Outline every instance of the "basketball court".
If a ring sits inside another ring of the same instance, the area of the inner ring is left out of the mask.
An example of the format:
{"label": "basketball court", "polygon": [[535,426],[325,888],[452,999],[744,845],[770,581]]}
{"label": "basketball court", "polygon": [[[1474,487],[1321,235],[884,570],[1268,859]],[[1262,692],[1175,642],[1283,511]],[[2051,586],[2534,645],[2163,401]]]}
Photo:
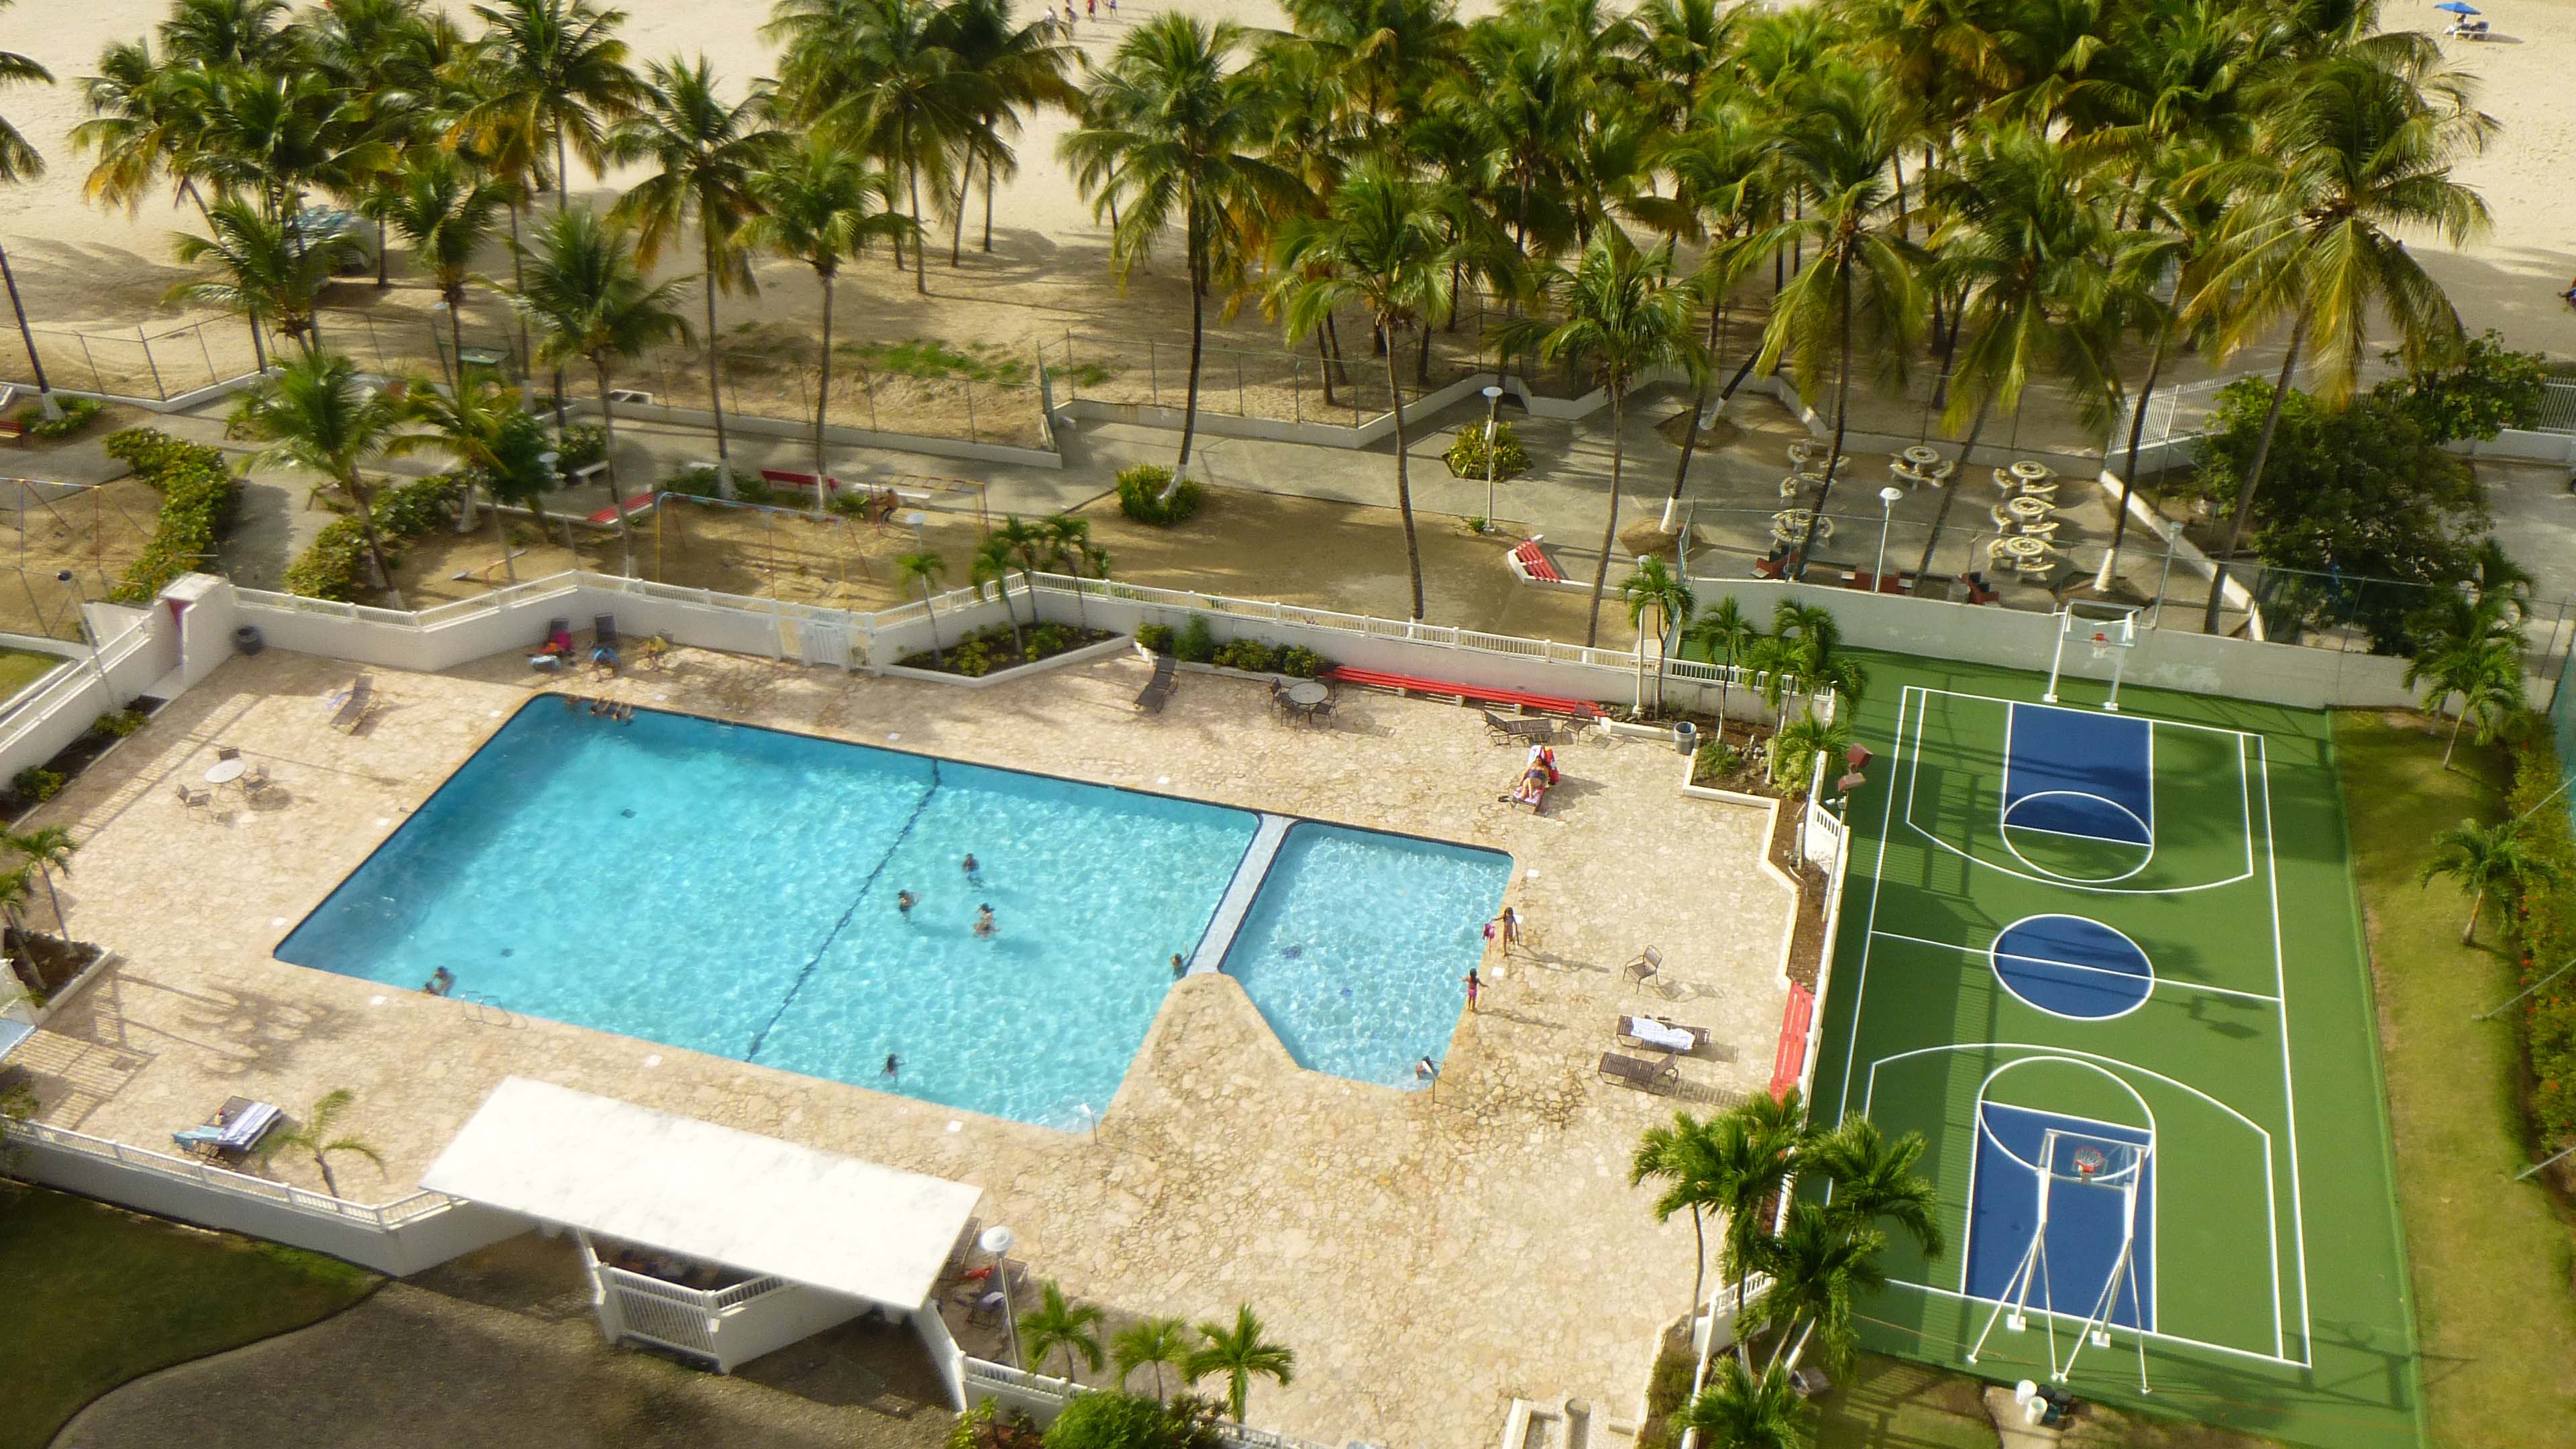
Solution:
{"label": "basketball court", "polygon": [[2108,710],[2120,643],[2092,638],[2071,632],[2051,676],[1913,659],[1875,659],[1857,725],[1879,757],[1848,803],[1852,858],[1813,1094],[1820,1122],[1863,1111],[1890,1133],[1922,1132],[1952,1249],[1931,1262],[1899,1242],[1884,1255],[1892,1286],[1863,1308],[1870,1345],[2010,1381],[2022,1378],[2300,1442],[2335,1446],[2419,1443],[2420,1376],[2408,1317],[2368,993],[2325,715],[2139,690]]}

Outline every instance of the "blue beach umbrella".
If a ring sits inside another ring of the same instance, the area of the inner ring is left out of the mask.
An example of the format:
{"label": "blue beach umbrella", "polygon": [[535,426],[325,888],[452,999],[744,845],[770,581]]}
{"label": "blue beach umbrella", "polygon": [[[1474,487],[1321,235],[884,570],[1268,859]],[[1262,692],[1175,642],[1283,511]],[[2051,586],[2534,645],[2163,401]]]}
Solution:
{"label": "blue beach umbrella", "polygon": [[2460,0],[2443,0],[2432,8],[2462,16],[2473,16],[2481,13],[2477,8]]}

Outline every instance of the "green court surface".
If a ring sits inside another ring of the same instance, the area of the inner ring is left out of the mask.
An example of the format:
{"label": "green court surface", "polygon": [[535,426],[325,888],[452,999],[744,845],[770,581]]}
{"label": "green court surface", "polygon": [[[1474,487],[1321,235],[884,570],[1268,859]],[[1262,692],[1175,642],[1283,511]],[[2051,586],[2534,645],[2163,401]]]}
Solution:
{"label": "green court surface", "polygon": [[2056,708],[2041,704],[2042,677],[2017,671],[1879,655],[1854,724],[1876,757],[1849,801],[1850,865],[1813,1093],[1820,1122],[1863,1111],[1890,1132],[1920,1131],[1930,1143],[1922,1168],[1939,1188],[1948,1251],[1929,1263],[1901,1239],[1883,1257],[1892,1286],[1861,1305],[1865,1345],[2002,1380],[2060,1378],[2071,1393],[2334,1449],[2422,1443],[2421,1381],[2393,1191],[2389,1128],[2327,714],[2130,688],[2108,714],[2101,684],[2070,680]]}

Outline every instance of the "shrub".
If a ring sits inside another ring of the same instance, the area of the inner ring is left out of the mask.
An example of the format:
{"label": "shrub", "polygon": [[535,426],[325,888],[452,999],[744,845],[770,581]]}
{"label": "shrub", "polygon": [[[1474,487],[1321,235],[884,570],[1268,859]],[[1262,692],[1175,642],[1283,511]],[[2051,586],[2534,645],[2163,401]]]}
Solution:
{"label": "shrub", "polygon": [[663,491],[697,498],[715,498],[720,496],[719,474],[711,464],[693,463],[682,466],[662,483]]}
{"label": "shrub", "polygon": [[[2517,986],[2528,988],[2576,954],[2576,839],[2564,802],[2547,799],[2560,784],[2560,760],[2545,729],[2517,731],[2513,748],[2514,776],[2506,810],[2526,819],[2527,838],[2538,854],[2558,865],[2567,883],[2527,891],[2517,903],[2511,921],[2520,979]],[[2569,975],[2526,998],[2519,1009],[2531,1079],[2531,1116],[2545,1154],[2576,1141],[2576,976]]]}
{"label": "shrub", "polygon": [[142,712],[132,709],[123,709],[103,713],[92,726],[92,732],[109,739],[121,739],[131,735],[141,728],[147,718]]}
{"label": "shrub", "polygon": [[579,469],[603,461],[607,453],[607,438],[604,426],[580,424],[564,427],[555,450],[559,455],[557,469],[568,476]]}
{"label": "shrub", "polygon": [[[357,580],[364,567],[365,541],[363,528],[355,517],[344,517],[324,526],[307,549],[290,564],[283,578],[288,592],[303,596],[348,601],[355,599]],[[382,489],[376,496],[371,509],[389,568],[399,566],[399,543],[441,526],[451,518],[461,487],[454,474],[442,474]]]}
{"label": "shrub", "polygon": [[[1483,425],[1479,423],[1459,430],[1443,457],[1452,475],[1459,478],[1481,480],[1486,477],[1486,445]],[[1493,477],[1498,481],[1514,477],[1526,471],[1530,463],[1525,448],[1515,436],[1510,423],[1497,423],[1493,448]]]}
{"label": "shrub", "polygon": [[104,411],[103,404],[94,399],[73,397],[57,400],[63,416],[49,420],[43,416],[41,403],[31,405],[20,412],[16,420],[24,425],[27,436],[40,439],[58,439],[71,436],[83,430]]}
{"label": "shrub", "polygon": [[1218,665],[1250,672],[1263,673],[1272,672],[1276,667],[1277,650],[1259,640],[1240,638],[1226,643],[1216,650],[1211,661]]}
{"label": "shrub", "polygon": [[1120,472],[1115,481],[1122,511],[1131,520],[1154,526],[1170,526],[1191,517],[1202,501],[1203,489],[1196,481],[1185,479],[1173,486],[1171,470],[1156,464],[1137,464]]}
{"label": "shrub", "polygon": [[1739,761],[1735,748],[1717,739],[1707,739],[1698,744],[1694,759],[1693,783],[1703,785],[1714,784],[1731,776],[1737,768]]}
{"label": "shrub", "polygon": [[1278,672],[1302,679],[1313,679],[1332,667],[1331,662],[1320,654],[1303,646],[1291,645],[1280,650],[1274,667]]}
{"label": "shrub", "polygon": [[995,625],[963,636],[938,655],[925,651],[907,655],[896,661],[904,667],[939,670],[975,677],[1038,660],[1090,643],[1097,637],[1060,624],[1041,623],[1027,629],[1024,640],[1016,638],[1008,625]]}
{"label": "shrub", "polygon": [[1184,1396],[1167,1405],[1152,1398],[1122,1391],[1100,1390],[1075,1396],[1043,1436],[1046,1449],[1212,1449],[1216,1442],[1207,1406]]}
{"label": "shrub", "polygon": [[1193,613],[1172,647],[1175,655],[1182,662],[1209,663],[1214,659],[1218,645],[1206,616]]}
{"label": "shrub", "polygon": [[946,1449],[1038,1449],[1044,1438],[1027,1414],[1015,1410],[1006,1418],[997,1413],[997,1402],[988,1398],[955,1418],[948,1435]]}
{"label": "shrub", "polygon": [[183,441],[154,429],[136,428],[114,432],[104,441],[105,452],[130,466],[140,479],[162,495],[155,531],[109,596],[121,604],[151,601],[169,582],[209,561],[232,517],[239,486],[218,449]]}
{"label": "shrub", "polygon": [[1670,1421],[1688,1399],[1697,1367],[1694,1355],[1668,1348],[1657,1359],[1651,1370],[1645,1401],[1646,1419],[1636,1440],[1638,1449],[1670,1449],[1678,1440],[1678,1433]]}
{"label": "shrub", "polygon": [[66,783],[66,778],[62,773],[39,766],[32,766],[18,772],[11,780],[11,788],[22,800],[31,804],[40,804],[58,794]]}
{"label": "shrub", "polygon": [[1157,653],[1172,653],[1175,646],[1175,631],[1171,626],[1159,624],[1147,624],[1139,627],[1135,632],[1136,643],[1149,651]]}

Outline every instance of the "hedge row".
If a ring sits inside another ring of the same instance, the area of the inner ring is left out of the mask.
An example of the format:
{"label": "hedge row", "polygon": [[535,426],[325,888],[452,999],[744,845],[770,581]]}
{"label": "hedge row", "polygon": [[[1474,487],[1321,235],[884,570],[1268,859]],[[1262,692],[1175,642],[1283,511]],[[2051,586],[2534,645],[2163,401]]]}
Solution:
{"label": "hedge row", "polygon": [[109,596],[121,603],[147,603],[174,579],[210,563],[218,541],[230,525],[238,497],[238,483],[217,448],[186,442],[151,428],[129,428],[111,434],[103,443],[106,453],[130,466],[144,483],[162,495],[156,530]]}
{"label": "hedge row", "polygon": [[[2576,829],[2572,829],[2565,798],[2549,799],[2562,780],[2559,760],[2544,720],[2513,748],[2514,777],[2507,809],[2526,820],[2527,839],[2560,869],[2562,885],[2526,890],[2515,907],[2514,932],[2521,986],[2528,987],[2576,956]],[[2569,973],[2527,999],[2521,1015],[2532,1078],[2532,1114],[2546,1152],[2576,1142],[2576,973]]]}
{"label": "hedge row", "polygon": [[[285,589],[296,595],[353,602],[365,557],[365,536],[359,520],[349,515],[326,525],[284,573]],[[442,474],[383,489],[376,496],[371,509],[389,567],[399,566],[399,543],[426,533],[451,519],[460,494],[460,479],[454,474]]]}

